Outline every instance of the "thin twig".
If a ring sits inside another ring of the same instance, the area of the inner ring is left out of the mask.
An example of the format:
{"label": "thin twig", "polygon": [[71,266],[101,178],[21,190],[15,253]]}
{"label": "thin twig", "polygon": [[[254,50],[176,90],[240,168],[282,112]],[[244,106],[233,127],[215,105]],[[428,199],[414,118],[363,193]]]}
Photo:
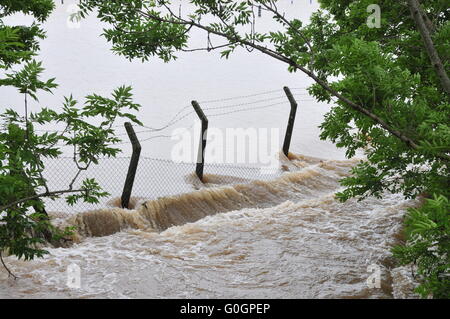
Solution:
{"label": "thin twig", "polygon": [[33,195],[13,202],[6,205],[0,207],[0,212],[19,204],[24,203],[24,202],[36,199],[43,197],[51,197],[69,193],[80,193],[89,191],[85,189],[80,189],[78,190],[62,190],[49,192],[45,192],[40,194]]}
{"label": "thin twig", "polygon": [[302,38],[305,43],[308,47],[311,55],[310,66],[311,67],[315,59],[315,52],[310,42],[306,37],[301,31],[294,27],[292,23],[277,11],[276,6],[273,8],[264,3],[262,5],[269,11],[273,13],[283,22],[293,31]]}
{"label": "thin twig", "polygon": [[443,63],[433,42],[430,32],[429,28],[424,20],[425,13],[423,11],[421,6],[417,0],[408,0],[408,4],[410,9],[412,19],[413,19],[418,30],[421,36],[426,50],[430,60],[436,72],[441,83],[442,87],[447,94],[450,95],[450,79],[446,71]]}
{"label": "thin twig", "polygon": [[6,270],[7,271],[9,276],[13,277],[14,280],[18,279],[18,277],[14,275],[6,265],[3,259],[1,249],[0,251],[0,260],[3,266]]}

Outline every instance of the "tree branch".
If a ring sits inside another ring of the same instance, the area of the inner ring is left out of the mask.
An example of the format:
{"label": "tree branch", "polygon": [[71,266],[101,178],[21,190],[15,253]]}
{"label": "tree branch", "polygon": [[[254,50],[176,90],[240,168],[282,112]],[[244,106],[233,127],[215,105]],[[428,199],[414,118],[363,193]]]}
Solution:
{"label": "tree branch", "polygon": [[310,66],[313,62],[315,58],[315,53],[313,48],[310,42],[303,33],[292,25],[292,23],[276,10],[276,7],[274,8],[264,3],[263,4],[263,5],[268,11],[273,13],[274,14],[283,22],[296,33],[300,36],[308,47],[310,51],[311,57]]}
{"label": "tree branch", "polygon": [[214,46],[208,48],[204,48],[186,49],[181,49],[181,51],[186,52],[206,51],[211,51],[226,47],[229,47],[231,45],[236,44],[235,42],[233,43],[230,42],[222,45]]}
{"label": "tree branch", "polygon": [[9,275],[10,276],[14,278],[15,281],[18,277],[14,275],[6,265],[3,259],[1,249],[0,251],[0,260],[4,268],[5,268]]}
{"label": "tree branch", "polygon": [[423,18],[423,12],[419,3],[418,0],[408,0],[408,4],[410,9],[411,15],[420,33],[426,49],[432,64],[440,80],[442,86],[445,92],[450,95],[450,80],[446,72],[443,64],[435,47],[431,37],[430,32]]}
{"label": "tree branch", "polygon": [[[273,58],[289,65],[294,68],[299,70],[307,75],[311,78],[325,90],[356,111],[370,118],[388,132],[399,139],[412,149],[416,150],[420,147],[415,141],[404,134],[400,131],[395,129],[382,119],[367,109],[352,101],[335,90],[325,81],[319,78],[318,76],[308,69],[298,64],[291,59],[275,51],[261,45],[253,43],[242,38],[237,35],[230,36],[230,35],[203,25],[191,20],[185,20],[175,15],[173,19],[168,19],[157,16],[153,14],[140,11],[137,11],[141,14],[150,19],[161,22],[166,23],[182,25],[194,27],[227,39],[231,42],[234,42],[251,47]],[[436,157],[446,161],[450,161],[450,156],[444,153],[436,154]]]}
{"label": "tree branch", "polygon": [[8,204],[0,207],[0,212],[19,204],[23,203],[27,201],[33,200],[44,197],[49,197],[61,195],[69,193],[80,193],[89,191],[84,189],[81,189],[77,190],[62,190],[58,191],[46,192],[39,194],[37,194],[21,199]]}

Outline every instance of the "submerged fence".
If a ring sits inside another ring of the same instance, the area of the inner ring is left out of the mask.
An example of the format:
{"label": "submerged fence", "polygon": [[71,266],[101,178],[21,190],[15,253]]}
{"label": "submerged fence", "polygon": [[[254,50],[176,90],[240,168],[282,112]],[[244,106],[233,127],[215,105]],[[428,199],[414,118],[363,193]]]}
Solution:
{"label": "submerged fence", "polygon": [[[197,163],[177,163],[169,160],[150,158],[141,158],[137,170],[130,202],[130,208],[135,208],[141,201],[191,192],[204,187],[216,187],[246,183],[256,180],[270,180],[279,176],[282,171],[266,171],[260,167],[245,165],[240,166],[225,164],[208,164],[204,177],[204,183],[201,183],[195,173]],[[98,204],[92,204],[80,202],[73,206],[69,206],[62,197],[55,200],[45,199],[48,212],[53,216],[64,217],[79,212],[104,208],[121,206],[121,197],[130,161],[130,157],[108,158],[100,160],[99,164],[91,167],[80,175],[79,181],[94,177],[104,190],[111,195],[102,198]],[[62,189],[66,187],[77,170],[71,157],[46,160],[46,169],[43,176],[48,180],[48,186],[52,189]]]}
{"label": "submerged fence", "polygon": [[[100,199],[100,203],[94,204],[80,202],[73,206],[69,206],[62,197],[56,200],[45,199],[48,212],[55,216],[63,217],[79,212],[110,207],[123,207],[134,208],[144,201],[194,191],[204,187],[215,187],[245,183],[257,180],[270,180],[281,175],[280,168],[259,167],[246,164],[239,165],[210,163],[205,156],[205,148],[207,148],[206,135],[209,117],[221,116],[238,112],[256,110],[287,104],[291,107],[284,137],[284,142],[281,150],[286,156],[289,151],[297,108],[297,102],[295,98],[304,94],[293,93],[285,86],[283,95],[275,97],[266,95],[281,94],[279,90],[269,91],[250,95],[199,102],[193,101],[190,107],[184,107],[165,125],[159,128],[154,128],[144,125],[144,130],[135,132],[129,123],[125,123],[126,133],[122,134],[125,142],[121,143],[129,145],[133,150],[133,157],[109,158],[101,159],[98,164],[90,167],[87,171],[82,171],[78,179],[78,185],[86,178],[94,178],[109,196]],[[182,163],[164,159],[140,157],[141,146],[139,140],[143,142],[160,137],[170,137],[170,135],[155,135],[145,139],[140,139],[139,135],[143,133],[158,134],[189,116],[197,114],[202,123],[201,133],[198,137],[198,155],[196,163]],[[43,174],[47,181],[49,189],[64,189],[70,184],[72,177],[78,173],[72,157],[45,160],[46,169]],[[236,99],[246,99],[245,103],[229,104]],[[258,100],[248,102],[247,98],[255,98]],[[217,106],[218,102],[226,104]],[[130,141],[126,142],[128,136]]]}

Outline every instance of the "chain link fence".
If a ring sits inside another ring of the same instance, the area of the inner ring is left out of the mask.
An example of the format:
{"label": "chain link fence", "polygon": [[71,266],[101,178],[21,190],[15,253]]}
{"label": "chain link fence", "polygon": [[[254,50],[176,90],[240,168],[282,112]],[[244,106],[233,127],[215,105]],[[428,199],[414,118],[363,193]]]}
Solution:
{"label": "chain link fence", "polygon": [[[204,178],[204,183],[200,182],[195,173],[196,163],[178,163],[170,160],[151,158],[141,158],[138,166],[130,203],[130,208],[136,207],[144,201],[191,192],[206,187],[219,187],[247,183],[257,180],[271,180],[281,175],[281,170],[263,166],[258,167],[244,164],[240,165],[205,163]],[[108,197],[101,198],[99,203],[95,204],[79,202],[73,206],[68,205],[63,197],[54,200],[47,198],[45,199],[47,210],[52,216],[66,217],[80,212],[111,207],[120,207],[122,193],[130,161],[128,157],[101,159],[97,165],[93,165],[81,173],[74,187],[80,186],[83,180],[87,178],[93,178],[99,183],[103,190],[109,193]],[[47,179],[48,187],[52,190],[66,189],[78,171],[71,157],[45,160],[46,169],[43,176]]]}
{"label": "chain link fence", "polygon": [[[191,192],[206,187],[218,187],[239,184],[243,184],[258,180],[264,181],[276,178],[282,174],[280,168],[274,169],[270,166],[253,166],[246,164],[229,164],[205,163],[203,184],[195,174],[196,163],[180,163],[165,159],[149,158],[141,157],[136,174],[130,202],[130,208],[136,207],[144,201]],[[90,166],[88,170],[81,172],[73,189],[77,189],[85,178],[94,178],[109,195],[96,204],[79,202],[73,206],[67,205],[65,198],[45,199],[47,210],[52,216],[66,217],[80,212],[104,208],[121,206],[121,198],[130,162],[130,157],[102,158],[97,165]],[[207,117],[219,117],[236,113],[266,109],[290,105],[286,93],[281,90],[272,90],[253,94],[243,95],[199,102]],[[70,156],[62,158],[45,160],[45,170],[43,174],[50,190],[65,190],[79,170]],[[137,129],[136,134],[141,143],[148,142],[158,139],[166,139],[175,137],[167,129],[177,127],[182,121],[186,122],[196,118],[192,105],[186,105],[178,110],[174,116],[165,124],[158,127],[151,126],[147,123]],[[124,140],[120,143],[114,145],[119,147],[131,144],[121,122],[114,126],[117,136]],[[293,96],[300,102],[312,101],[304,88],[291,88]],[[36,130],[44,132],[60,132],[56,130],[48,131],[43,127]],[[186,130],[192,129],[195,123],[191,122]]]}

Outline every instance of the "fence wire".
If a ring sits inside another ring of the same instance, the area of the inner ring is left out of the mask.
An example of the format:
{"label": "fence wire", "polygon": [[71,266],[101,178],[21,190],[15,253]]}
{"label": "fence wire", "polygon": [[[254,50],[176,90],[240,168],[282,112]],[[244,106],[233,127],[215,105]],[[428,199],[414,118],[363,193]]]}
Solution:
{"label": "fence wire", "polygon": [[[204,183],[200,182],[195,174],[196,163],[180,163],[169,160],[150,158],[140,158],[132,193],[132,206],[136,206],[145,201],[192,192],[205,187],[219,187],[247,183],[257,180],[271,180],[281,175],[282,171],[264,166],[251,166],[246,164],[238,165],[210,163],[205,163]],[[91,166],[87,171],[83,171],[74,187],[80,186],[82,181],[87,178],[94,178],[106,192],[111,195],[100,199],[99,203],[95,204],[79,202],[73,206],[68,205],[63,197],[54,200],[50,199],[45,199],[47,210],[52,216],[65,217],[81,212],[120,206],[120,200],[131,158],[121,157],[123,158],[109,158],[101,159],[98,165]],[[45,160],[46,169],[44,175],[48,182],[48,187],[52,190],[66,189],[77,172],[77,169],[72,158],[65,158]]]}
{"label": "fence wire", "polygon": [[[220,164],[206,162],[204,170],[204,183],[200,182],[195,174],[196,163],[177,163],[169,160],[150,158],[141,158],[136,175],[132,195],[132,206],[144,201],[191,192],[203,187],[217,187],[250,182],[256,180],[269,180],[280,176],[282,171],[269,169],[263,166],[259,167],[244,164],[240,165]],[[53,216],[66,217],[79,212],[111,207],[120,207],[120,200],[128,170],[130,158],[121,158],[106,158],[99,161],[98,165],[92,165],[87,171],[83,171],[78,178],[78,184],[73,185],[74,189],[81,185],[82,181],[87,178],[94,178],[109,195],[96,204],[92,204],[80,202],[70,207],[63,198],[53,199],[45,199],[47,209]],[[281,94],[281,89],[200,102],[208,117],[224,116],[235,113],[263,109],[289,103],[285,94]],[[78,170],[71,157],[66,158],[50,159],[45,161],[46,169],[43,174],[47,181],[49,190],[66,190]],[[184,120],[191,119],[195,114],[191,104],[179,109],[167,123],[159,127],[150,126],[146,124],[136,132],[141,143],[158,138],[169,138],[173,136],[165,130]],[[291,88],[294,97],[300,102],[311,101],[303,88]],[[115,145],[130,144],[122,124],[115,124],[117,136],[125,140]],[[193,128],[193,122],[188,129]]]}

